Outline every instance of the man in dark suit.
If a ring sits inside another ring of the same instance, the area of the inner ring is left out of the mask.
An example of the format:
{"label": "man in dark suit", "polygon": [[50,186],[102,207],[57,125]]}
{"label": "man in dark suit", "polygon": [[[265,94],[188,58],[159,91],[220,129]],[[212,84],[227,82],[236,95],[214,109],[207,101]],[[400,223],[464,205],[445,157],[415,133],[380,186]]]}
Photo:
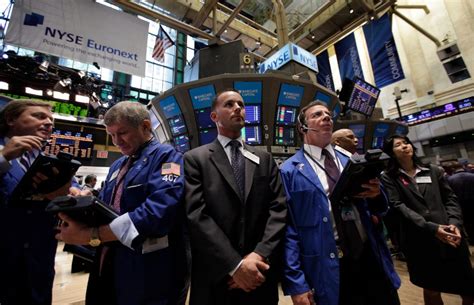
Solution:
{"label": "man in dark suit", "polygon": [[278,303],[278,282],[280,256],[279,245],[284,233],[286,217],[286,204],[277,166],[270,154],[253,148],[244,144],[241,135],[245,117],[244,102],[239,93],[232,90],[227,90],[217,94],[212,104],[211,119],[216,123],[219,136],[215,141],[185,153],[185,178],[186,208],[192,247],[192,276],[190,305],[262,304],[271,305]]}
{"label": "man in dark suit", "polygon": [[465,170],[459,162],[455,162],[452,166],[453,174],[447,178],[449,184],[458,198],[459,206],[460,204],[463,214],[464,226],[467,232],[470,245],[474,245],[474,190],[471,188],[474,184],[474,173]]}

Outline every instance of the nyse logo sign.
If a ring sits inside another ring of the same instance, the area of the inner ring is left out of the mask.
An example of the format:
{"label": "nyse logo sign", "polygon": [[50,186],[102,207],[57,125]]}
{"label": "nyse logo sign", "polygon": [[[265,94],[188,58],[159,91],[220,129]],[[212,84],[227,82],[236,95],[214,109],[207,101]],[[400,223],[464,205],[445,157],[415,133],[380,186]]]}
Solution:
{"label": "nyse logo sign", "polygon": [[279,69],[291,61],[294,61],[316,72],[318,72],[317,60],[315,55],[292,43],[289,43],[283,47],[261,64],[259,69],[259,73],[263,73],[269,70],[277,70]]}

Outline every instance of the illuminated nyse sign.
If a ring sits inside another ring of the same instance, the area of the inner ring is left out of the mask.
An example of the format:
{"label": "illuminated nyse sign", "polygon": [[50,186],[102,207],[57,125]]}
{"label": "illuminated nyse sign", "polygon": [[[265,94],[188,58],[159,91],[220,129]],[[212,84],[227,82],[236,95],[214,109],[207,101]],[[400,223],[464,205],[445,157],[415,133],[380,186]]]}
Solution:
{"label": "illuminated nyse sign", "polygon": [[259,73],[263,73],[268,70],[277,70],[279,69],[292,60],[308,68],[313,71],[318,72],[317,60],[315,55],[292,43],[288,43],[265,61],[260,64]]}

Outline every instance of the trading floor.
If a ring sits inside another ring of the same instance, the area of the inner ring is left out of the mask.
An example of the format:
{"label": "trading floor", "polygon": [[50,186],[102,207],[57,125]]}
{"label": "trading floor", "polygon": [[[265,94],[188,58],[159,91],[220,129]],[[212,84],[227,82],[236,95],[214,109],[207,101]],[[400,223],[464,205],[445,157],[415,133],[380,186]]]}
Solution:
{"label": "trading floor", "polygon": [[[53,305],[84,305],[85,292],[88,276],[88,274],[83,272],[71,274],[70,269],[71,268],[72,254],[62,251],[63,244],[59,243],[56,259],[56,276],[53,291]],[[410,283],[407,270],[405,263],[398,260],[394,260],[396,270],[402,280],[402,284],[399,293],[402,305],[423,305],[422,289]],[[443,294],[444,305],[461,305],[461,299],[458,295]],[[292,305],[290,297],[284,296],[281,293],[279,305]],[[470,247],[471,253],[474,251],[474,247]],[[473,255],[470,261],[474,261]]]}

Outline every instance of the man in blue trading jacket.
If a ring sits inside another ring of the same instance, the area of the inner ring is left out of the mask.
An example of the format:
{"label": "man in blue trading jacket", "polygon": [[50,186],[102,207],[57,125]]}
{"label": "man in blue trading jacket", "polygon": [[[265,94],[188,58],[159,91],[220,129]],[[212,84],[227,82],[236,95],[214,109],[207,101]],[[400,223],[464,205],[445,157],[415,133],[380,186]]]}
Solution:
{"label": "man in blue trading jacket", "polygon": [[54,217],[44,211],[47,202],[57,196],[65,195],[70,191],[75,194],[79,193],[79,189],[70,187],[72,183],[68,183],[59,189],[49,194],[43,195],[44,200],[26,201],[19,201],[11,197],[12,193],[31,164],[41,151],[42,143],[51,136],[53,121],[50,104],[41,101],[29,100],[12,100],[0,111],[0,283],[0,304],[5,305],[30,304],[35,305],[52,303],[52,290],[54,275],[54,261],[57,244],[54,234],[55,221]]}
{"label": "man in blue trading jacket", "polygon": [[347,156],[333,149],[331,142],[333,125],[331,113],[323,103],[313,102],[302,109],[298,117],[299,127],[305,146],[282,165],[281,172],[283,183],[287,192],[289,216],[285,244],[285,268],[283,286],[285,294],[291,295],[294,305],[301,305],[386,305],[399,304],[397,289],[401,282],[394,270],[390,255],[382,234],[373,227],[370,217],[374,211],[381,212],[387,210],[387,203],[380,197],[379,180],[372,180],[363,185],[367,190],[359,194],[344,206],[329,201],[328,197],[348,160]]}
{"label": "man in blue trading jacket", "polygon": [[99,247],[96,256],[96,265],[90,277],[87,291],[86,304],[122,304],[126,305],[145,304],[184,304],[186,275],[186,263],[181,226],[184,215],[182,208],[182,201],[184,186],[182,155],[169,146],[160,144],[153,138],[149,114],[145,106],[138,103],[125,101],[117,104],[108,110],[104,118],[107,132],[124,156],[112,164],[100,197],[119,212],[120,216],[107,225],[92,228],[76,222],[62,213],[59,217],[64,221],[56,238],[71,244],[89,244],[95,247],[104,242],[104,247]]}

